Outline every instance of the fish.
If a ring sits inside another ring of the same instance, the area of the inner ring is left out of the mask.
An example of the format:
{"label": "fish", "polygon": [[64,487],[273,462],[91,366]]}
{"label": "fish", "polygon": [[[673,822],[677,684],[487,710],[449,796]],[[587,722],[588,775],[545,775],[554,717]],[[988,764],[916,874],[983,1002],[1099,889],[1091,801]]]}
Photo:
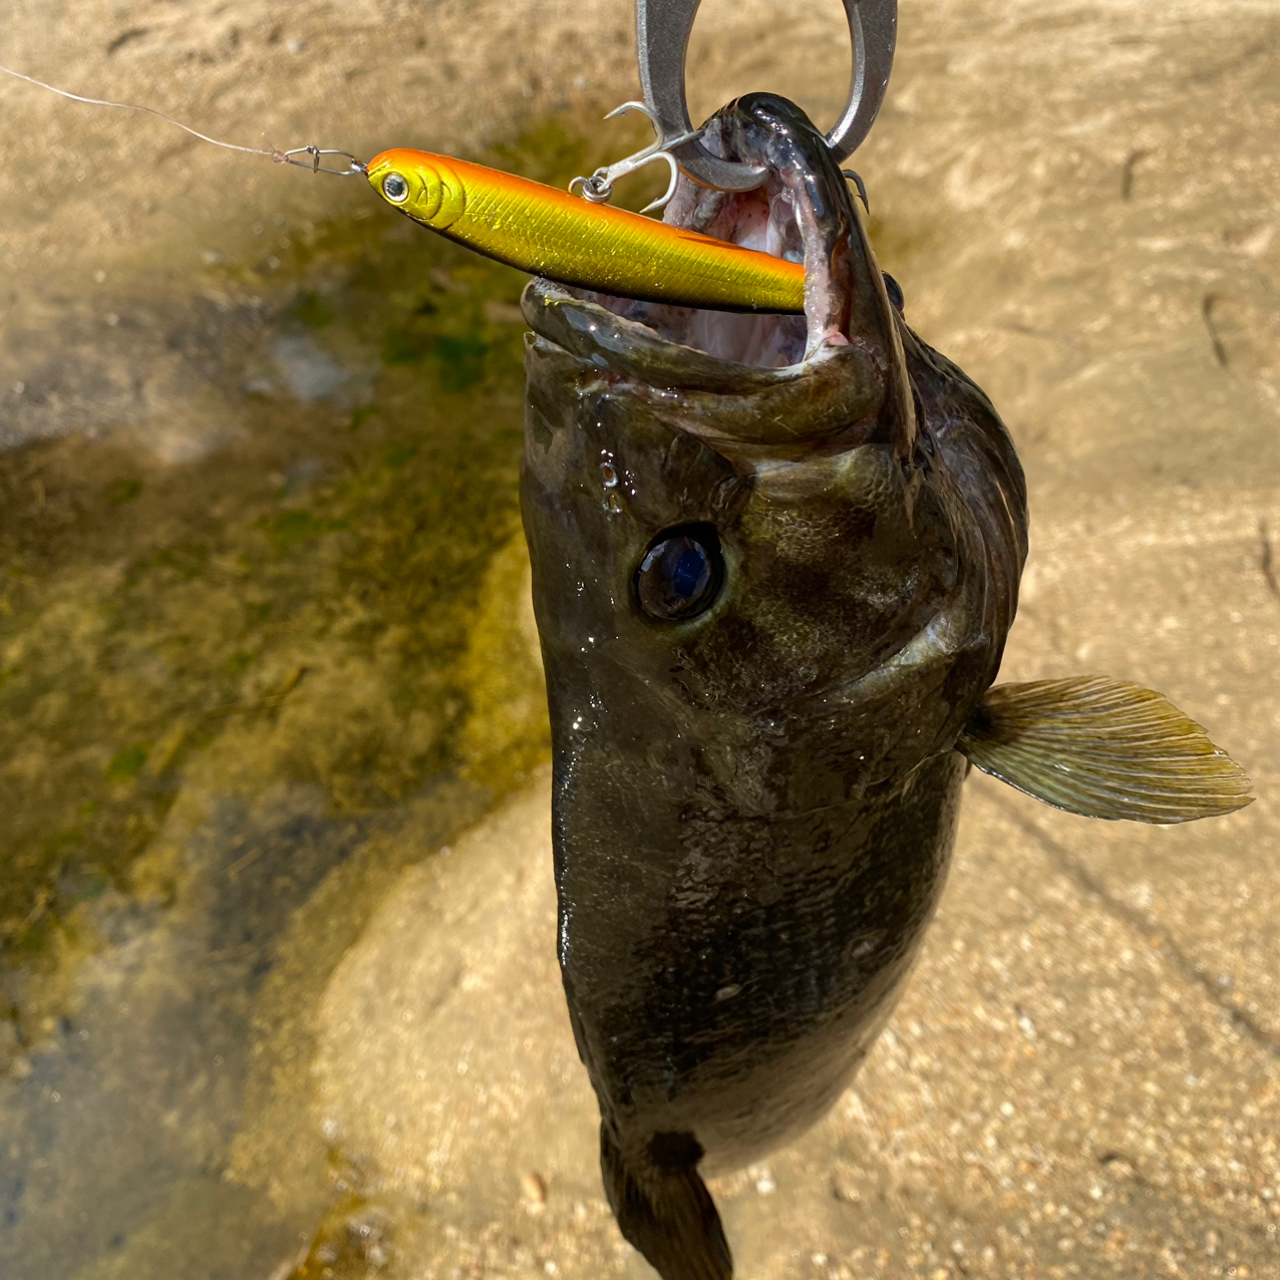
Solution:
{"label": "fish", "polygon": [[524,177],[441,154],[398,148],[379,153],[367,166],[368,182],[384,201],[418,223],[479,253],[525,271],[567,284],[626,294],[632,298],[703,308],[780,313],[803,313],[805,290],[804,265],[615,207],[597,204]]}
{"label": "fish", "polygon": [[732,1253],[704,1177],[748,1165],[804,1133],[845,1090],[886,1023],[918,954],[947,877],[965,775],[973,765],[1055,806],[1090,816],[1170,823],[1230,812],[1250,802],[1249,782],[1237,765],[1160,694],[1100,675],[995,685],[1028,551],[1027,491],[1013,442],[987,395],[905,324],[901,290],[880,271],[856,204],[821,135],[798,106],[773,94],[748,94],[715,113],[701,135],[713,153],[768,170],[758,191],[726,194],[682,180],[665,214],[674,224],[804,265],[804,315],[754,316],[659,304],[537,279],[526,288],[526,424],[521,496],[550,713],[553,761],[552,818],[560,970],[574,1035],[599,1103],[601,1177],[620,1230],[665,1280],[730,1280]]}

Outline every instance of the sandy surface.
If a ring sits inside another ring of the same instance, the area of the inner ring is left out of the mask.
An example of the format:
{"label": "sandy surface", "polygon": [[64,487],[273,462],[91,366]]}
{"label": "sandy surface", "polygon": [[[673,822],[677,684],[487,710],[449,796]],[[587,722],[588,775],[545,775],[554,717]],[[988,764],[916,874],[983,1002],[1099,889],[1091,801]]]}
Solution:
{"label": "sandy surface", "polygon": [[[906,290],[908,320],[989,391],[1013,431],[1030,480],[1033,550],[1003,678],[1099,672],[1151,684],[1203,722],[1252,774],[1259,800],[1241,815],[1173,830],[1097,824],[1053,812],[980,776],[968,784],[955,870],[916,978],[854,1088],[803,1142],[717,1189],[743,1278],[1280,1276],[1280,818],[1275,799],[1280,760],[1280,20],[1272,3],[970,3],[904,3],[900,50],[887,108],[858,162],[870,189],[878,249]],[[651,1275],[615,1231],[598,1187],[593,1100],[573,1050],[554,964],[545,780],[457,839],[456,824],[413,808],[339,830],[356,854],[307,893],[275,933],[276,969],[242,1015],[249,1087],[229,1138],[190,1132],[185,1168],[206,1167],[232,1225],[243,1199],[274,1205],[284,1226],[216,1273],[238,1278]],[[390,141],[467,149],[562,101],[607,104],[631,95],[627,6],[416,4],[294,4],[280,21],[263,5],[5,5],[1,59],[90,92],[144,99],[239,140],[318,141],[362,151]],[[119,272],[169,280],[178,307],[202,252],[231,252],[358,197],[332,183],[190,146],[155,123],[107,118],[0,83],[7,183],[0,191],[8,307],[0,316],[0,430],[6,440],[123,426],[164,447],[172,409],[200,402],[160,326],[120,337],[109,295]],[[838,7],[794,19],[796,5],[708,3],[690,71],[703,108],[747,87],[790,91],[823,119],[836,109],[846,76]],[[19,1253],[17,1277],[197,1274],[221,1233],[194,1209],[202,1184],[194,1180],[109,1255],[39,1267]],[[330,821],[314,793],[292,791],[186,828],[221,851],[249,830]],[[152,994],[185,955],[172,922],[117,940]],[[118,987],[125,968],[110,945],[94,960]],[[96,1212],[88,1186],[58,1213]],[[61,1134],[47,1152],[74,1152],[75,1134]]]}

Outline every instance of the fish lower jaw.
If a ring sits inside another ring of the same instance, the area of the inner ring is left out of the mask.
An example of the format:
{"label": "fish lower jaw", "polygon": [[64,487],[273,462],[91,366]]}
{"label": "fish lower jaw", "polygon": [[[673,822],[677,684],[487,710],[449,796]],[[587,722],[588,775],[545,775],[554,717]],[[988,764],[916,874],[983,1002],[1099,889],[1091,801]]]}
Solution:
{"label": "fish lower jaw", "polygon": [[802,364],[810,354],[807,325],[803,316],[730,312],[652,303],[597,292],[566,287],[566,292],[581,301],[593,303],[622,318],[643,325],[665,341],[695,350],[724,362],[768,369],[779,369]]}

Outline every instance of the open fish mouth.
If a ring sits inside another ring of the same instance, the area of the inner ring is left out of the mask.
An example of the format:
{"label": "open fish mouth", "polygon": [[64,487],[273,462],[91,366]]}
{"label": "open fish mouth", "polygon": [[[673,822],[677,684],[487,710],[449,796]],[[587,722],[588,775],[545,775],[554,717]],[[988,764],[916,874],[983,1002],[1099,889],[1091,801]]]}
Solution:
{"label": "open fish mouth", "polygon": [[[720,360],[764,368],[780,368],[802,363],[810,347],[807,316],[791,314],[741,313],[648,302],[603,293],[567,288],[566,293],[600,306],[616,316],[644,325],[666,341],[695,349]],[[677,192],[667,209],[666,222],[792,262],[805,263],[807,247],[811,256],[821,253],[821,243],[806,246],[790,194],[775,176],[765,186],[746,193],[713,192],[682,176]],[[821,238],[811,229],[811,240]],[[825,281],[817,287],[830,289]]]}
{"label": "open fish mouth", "polygon": [[666,223],[806,266],[805,315],[730,312],[643,301],[585,289],[536,282],[535,294],[564,306],[578,301],[645,328],[665,342],[698,351],[717,360],[755,369],[790,369],[822,357],[834,348],[863,343],[895,346],[893,309],[846,184],[817,130],[764,128],[760,122],[784,109],[794,119],[799,109],[770,95],[754,94],[728,105],[708,122],[702,138],[708,149],[726,158],[768,167],[764,185],[749,192],[725,192],[704,188],[682,174],[663,218]]}

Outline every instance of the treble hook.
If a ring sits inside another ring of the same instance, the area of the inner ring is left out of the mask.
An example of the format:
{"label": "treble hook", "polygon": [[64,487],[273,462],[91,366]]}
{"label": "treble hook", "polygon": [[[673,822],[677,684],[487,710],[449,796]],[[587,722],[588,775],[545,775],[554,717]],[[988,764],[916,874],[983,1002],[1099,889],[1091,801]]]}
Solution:
{"label": "treble hook", "polygon": [[656,116],[643,102],[631,101],[622,104],[605,115],[604,119],[611,119],[629,111],[638,111],[649,120],[658,136],[654,142],[620,161],[608,166],[597,168],[590,177],[574,177],[567,188],[572,193],[577,189],[586,200],[592,203],[605,203],[611,198],[614,184],[617,180],[655,161],[667,163],[670,170],[670,180],[665,193],[642,209],[642,213],[665,207],[674,194],[679,176],[679,168],[669,149],[673,146],[698,138],[701,130],[692,130],[678,138],[668,141],[663,138],[661,126]]}

